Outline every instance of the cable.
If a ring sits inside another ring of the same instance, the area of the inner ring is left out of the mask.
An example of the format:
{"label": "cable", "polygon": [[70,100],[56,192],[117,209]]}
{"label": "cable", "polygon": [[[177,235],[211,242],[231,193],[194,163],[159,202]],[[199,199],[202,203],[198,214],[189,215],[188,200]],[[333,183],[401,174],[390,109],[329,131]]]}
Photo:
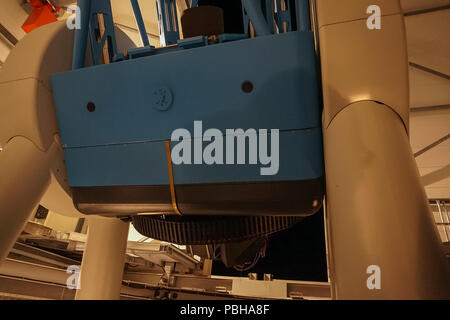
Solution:
{"label": "cable", "polygon": [[[261,251],[258,251],[253,262],[247,267],[246,268],[244,263],[244,265],[236,265],[232,267],[237,271],[242,272],[243,272],[247,271],[253,268],[259,261],[261,257]],[[241,268],[242,267],[244,268]]]}

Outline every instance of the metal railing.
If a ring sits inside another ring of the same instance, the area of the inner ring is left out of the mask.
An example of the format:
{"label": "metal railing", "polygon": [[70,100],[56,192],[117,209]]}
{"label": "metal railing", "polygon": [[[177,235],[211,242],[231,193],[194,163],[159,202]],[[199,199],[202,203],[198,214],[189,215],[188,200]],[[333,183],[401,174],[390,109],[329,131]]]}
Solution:
{"label": "metal railing", "polygon": [[440,234],[443,242],[450,242],[450,219],[448,210],[448,206],[450,205],[449,201],[445,200],[430,200],[430,204]]}

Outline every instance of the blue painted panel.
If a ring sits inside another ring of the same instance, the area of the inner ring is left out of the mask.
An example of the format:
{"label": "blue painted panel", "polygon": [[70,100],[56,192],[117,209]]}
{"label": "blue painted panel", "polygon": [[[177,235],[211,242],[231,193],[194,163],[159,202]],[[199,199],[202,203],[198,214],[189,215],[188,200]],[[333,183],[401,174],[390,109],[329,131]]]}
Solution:
{"label": "blue painted panel", "polygon": [[154,142],[152,143],[127,144],[80,148],[70,148],[64,150],[65,158],[70,186],[75,187],[98,186],[161,185],[169,185],[169,179],[165,142]]}
{"label": "blue painted panel", "polygon": [[[324,176],[319,97],[313,37],[310,32],[291,32],[279,35],[260,37],[188,49],[179,48],[175,51],[156,50],[153,55],[106,65],[96,66],[53,75],[52,82],[54,97],[69,179],[69,184],[73,187],[92,186],[169,185],[165,140],[170,140],[173,131],[182,128],[194,133],[194,121],[199,120],[203,121],[203,130],[215,128],[224,132],[228,129],[280,129],[280,168],[277,174],[272,176],[261,176],[260,171],[261,165],[174,165],[175,184],[305,180]],[[252,82],[254,90],[250,93],[243,92],[242,84],[246,81]],[[96,107],[94,112],[89,112],[86,106],[91,101]]]}
{"label": "blue painted panel", "polygon": [[269,167],[259,164],[249,165],[247,160],[246,165],[193,165],[173,165],[174,183],[179,184],[222,183],[242,181],[244,182],[281,181],[288,181],[314,179],[323,176],[324,172],[324,168],[322,156],[322,134],[320,129],[315,129],[280,132],[279,169],[278,174],[264,176],[260,175],[260,168],[265,167]]}
{"label": "blue painted panel", "polygon": [[[102,186],[153,185],[168,185],[169,181],[165,142],[152,142],[150,143],[124,144],[82,148],[73,148],[65,149],[66,164],[68,169],[69,180],[71,187]],[[241,182],[276,181],[287,181],[313,179],[323,176],[322,143],[321,129],[314,129],[280,132],[280,141],[279,171],[276,175],[268,176],[260,176],[261,164],[251,165],[247,164],[243,165],[173,165],[174,180],[175,184],[187,184]]]}
{"label": "blue painted panel", "polygon": [[[57,114],[63,145],[69,147],[92,146],[122,143],[168,140],[174,129],[185,128],[193,132],[193,120],[202,120],[205,128],[217,128],[223,131],[228,128],[277,128],[281,130],[289,130],[320,127],[320,112],[313,35],[309,32],[292,32],[280,35],[261,37],[178,51],[110,64],[91,67],[54,75],[52,83]],[[164,112],[153,106],[155,94],[161,87],[169,88],[173,101],[171,108]],[[241,86],[244,81],[251,81],[255,89],[250,94],[242,92]],[[95,112],[88,112],[86,106],[91,100],[96,106]]]}

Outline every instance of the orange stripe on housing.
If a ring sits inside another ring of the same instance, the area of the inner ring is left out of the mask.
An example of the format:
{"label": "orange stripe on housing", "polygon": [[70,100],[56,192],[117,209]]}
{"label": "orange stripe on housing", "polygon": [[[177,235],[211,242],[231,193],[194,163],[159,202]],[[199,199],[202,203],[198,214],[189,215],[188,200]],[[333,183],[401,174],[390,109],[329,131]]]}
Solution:
{"label": "orange stripe on housing", "polygon": [[173,171],[173,166],[172,162],[171,155],[170,141],[165,141],[167,158],[168,165],[168,169],[170,184],[170,190],[171,196],[172,206],[175,212],[179,215],[183,215],[180,211],[177,204],[176,194],[175,189]]}

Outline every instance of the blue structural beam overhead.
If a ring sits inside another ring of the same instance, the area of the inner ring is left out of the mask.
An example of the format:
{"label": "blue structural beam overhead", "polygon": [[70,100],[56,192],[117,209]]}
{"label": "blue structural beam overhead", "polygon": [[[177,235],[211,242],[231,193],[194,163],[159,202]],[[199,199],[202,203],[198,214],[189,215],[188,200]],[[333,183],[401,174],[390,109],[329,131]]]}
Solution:
{"label": "blue structural beam overhead", "polygon": [[156,0],[156,5],[159,25],[160,39],[160,45],[165,46],[169,45],[176,44],[180,38],[178,22],[178,16],[176,6],[176,0]]}
{"label": "blue structural beam overhead", "polygon": [[296,9],[296,16],[297,30],[300,31],[306,31],[311,30],[311,22],[310,13],[309,0],[297,0],[295,1]]}
{"label": "blue structural beam overhead", "polygon": [[143,46],[149,46],[150,44],[144,22],[140,8],[138,0],[130,0],[133,10],[139,32]]}
{"label": "blue structural beam overhead", "polygon": [[75,30],[75,34],[73,60],[73,69],[83,68],[85,64],[86,49],[88,37],[90,45],[92,62],[96,65],[113,62],[117,57],[117,49],[112,12],[111,7],[110,0],[78,0],[79,12],[81,15],[81,27]]}
{"label": "blue structural beam overhead", "polygon": [[199,6],[198,5],[198,0],[191,0],[190,7],[191,8]]}
{"label": "blue structural beam overhead", "polygon": [[275,0],[275,19],[277,26],[278,29],[280,33],[292,31],[291,10],[289,1],[281,0]]}
{"label": "blue structural beam overhead", "polygon": [[268,35],[273,33],[269,26],[268,19],[263,14],[261,3],[261,1],[257,0],[242,0],[244,16],[246,19],[245,26],[247,29],[250,20],[257,36],[261,36]]}
{"label": "blue structural beam overhead", "polygon": [[80,28],[75,29],[74,44],[73,55],[72,68],[73,70],[85,67],[86,50],[88,41],[90,16],[91,0],[78,0],[77,3],[80,9],[77,14],[81,14],[80,21],[81,23]]}

